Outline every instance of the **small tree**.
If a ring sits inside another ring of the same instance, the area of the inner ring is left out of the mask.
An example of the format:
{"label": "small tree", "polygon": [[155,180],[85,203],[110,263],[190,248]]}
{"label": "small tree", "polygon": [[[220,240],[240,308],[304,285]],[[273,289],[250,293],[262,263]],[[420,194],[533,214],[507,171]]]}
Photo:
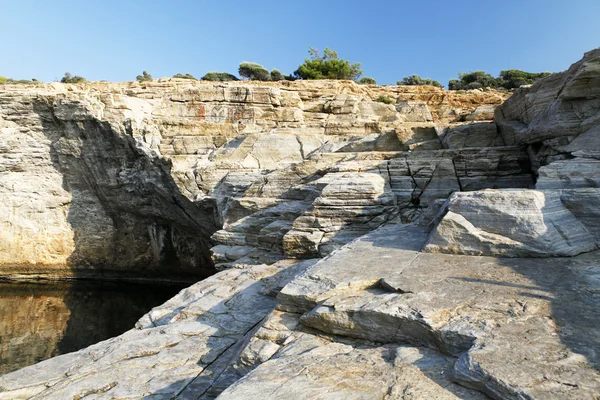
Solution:
{"label": "small tree", "polygon": [[510,69],[512,70],[502,70],[498,79],[497,80],[499,85],[507,89],[517,88],[524,85],[532,84],[536,81],[552,74],[548,72],[536,73],[525,72],[525,71]]}
{"label": "small tree", "polygon": [[443,85],[439,82],[435,80],[427,78],[422,78],[418,75],[414,74],[412,75],[407,77],[405,76],[402,81],[398,81],[396,85],[429,85],[441,88],[443,88]]}
{"label": "small tree", "polygon": [[337,52],[326,48],[322,56],[317,49],[309,48],[310,58],[305,59],[304,64],[300,65],[294,74],[297,78],[304,79],[326,79],[349,80],[355,80],[359,78],[363,72],[360,68],[360,63],[351,64],[350,62],[339,58]]}
{"label": "small tree", "polygon": [[269,71],[265,69],[262,65],[256,63],[248,62],[242,62],[239,66],[239,75],[250,80],[269,81],[271,77]]}
{"label": "small tree", "polygon": [[3,84],[7,82],[8,78],[4,77],[5,76],[0,76],[0,84]]}
{"label": "small tree", "polygon": [[280,81],[285,79],[284,75],[278,70],[276,69],[274,69],[271,71],[270,78],[272,81]]}
{"label": "small tree", "polygon": [[376,80],[374,78],[368,77],[364,77],[360,79],[359,83],[362,84],[376,84]]}
{"label": "small tree", "polygon": [[146,71],[143,71],[142,75],[138,75],[135,79],[139,82],[143,82],[152,81],[153,79],[151,75]]}
{"label": "small tree", "polygon": [[66,72],[61,80],[62,83],[80,83],[88,81],[83,77],[75,75],[76,76],[72,76],[72,74],[68,72]]}
{"label": "small tree", "polygon": [[480,70],[468,73],[459,73],[459,80],[454,79],[450,80],[448,85],[450,90],[461,90],[474,89],[486,87],[497,88],[499,84],[499,81],[491,75]]}
{"label": "small tree", "polygon": [[239,81],[239,78],[238,78],[234,75],[228,73],[216,72],[210,72],[206,74],[200,79],[207,81]]}
{"label": "small tree", "polygon": [[184,74],[178,73],[174,75],[173,78],[182,79],[186,79],[197,80],[195,77],[188,73]]}

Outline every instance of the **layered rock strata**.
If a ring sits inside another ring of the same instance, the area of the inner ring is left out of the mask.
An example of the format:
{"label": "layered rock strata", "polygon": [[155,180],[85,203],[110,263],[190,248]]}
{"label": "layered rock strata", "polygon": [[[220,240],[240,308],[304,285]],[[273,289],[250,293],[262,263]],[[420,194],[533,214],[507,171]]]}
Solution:
{"label": "layered rock strata", "polygon": [[[225,268],[238,259],[250,263],[271,262],[296,253],[305,257],[324,254],[386,221],[389,209],[396,208],[389,173],[375,178],[388,200],[377,199],[378,193],[357,194],[357,200],[338,204],[321,192],[332,178],[328,172],[359,172],[364,168],[386,172],[388,160],[412,150],[445,148],[438,136],[470,115],[484,116],[477,107],[491,107],[503,101],[505,94],[494,92],[447,93],[440,89],[363,86],[349,82],[215,83],[166,80],[152,83],[18,86],[3,85],[0,95],[0,201],[5,205],[0,212],[0,262],[3,277],[44,276],[161,276],[209,273],[215,263]],[[455,173],[436,171],[436,159],[403,166],[398,173],[410,180],[409,168],[419,169],[421,186],[434,174]],[[491,158],[526,157],[519,148]],[[397,100],[394,106],[373,101],[381,95]],[[507,174],[529,173],[525,167]],[[373,221],[368,227],[359,227],[367,218]],[[216,244],[212,261],[208,249]],[[210,240],[210,236],[221,227],[225,228]],[[492,174],[487,166],[479,174]],[[351,161],[363,157],[363,164]],[[285,242],[281,239],[292,230]]]}
{"label": "layered rock strata", "polygon": [[[450,112],[446,105],[456,93],[441,101],[435,89],[363,87],[345,83],[318,83],[320,91],[337,91],[326,96],[307,83],[287,83],[274,92],[274,83],[263,86],[270,97],[241,84],[222,86],[224,97],[210,97],[222,107],[232,99],[249,107],[230,118],[205,100],[188,123],[198,131],[233,134],[233,138],[207,151],[195,146],[195,164],[189,154],[160,155],[165,133],[185,132],[184,122],[171,129],[157,124],[157,134],[135,139],[140,146],[154,149],[152,156],[172,159],[171,176],[190,203],[213,199],[222,228],[213,233],[213,259],[223,271],[181,292],[177,297],[147,314],[126,335],[0,377],[0,398],[170,398],[193,399],[279,398],[476,399],[595,399],[600,391],[600,310],[600,258],[598,252],[598,190],[595,184],[593,146],[598,119],[599,49],[565,71],[517,92],[496,111],[496,122],[489,122],[490,107]],[[190,102],[182,95],[171,100],[180,117]],[[377,96],[394,94],[398,101],[389,107],[371,100]],[[191,152],[191,138],[181,151],[173,138],[173,151]],[[200,92],[198,84],[181,83],[185,89]],[[265,120],[255,120],[259,109]]]}

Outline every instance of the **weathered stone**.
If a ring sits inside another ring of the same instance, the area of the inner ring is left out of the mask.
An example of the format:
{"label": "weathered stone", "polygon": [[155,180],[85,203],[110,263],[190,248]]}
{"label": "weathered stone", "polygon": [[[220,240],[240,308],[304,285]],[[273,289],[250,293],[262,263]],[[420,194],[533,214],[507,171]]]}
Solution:
{"label": "weathered stone", "polygon": [[424,251],[476,255],[486,255],[516,257],[538,257],[571,256],[596,249],[598,245],[596,239],[573,213],[569,211],[561,201],[560,192],[523,190],[484,190],[486,191],[454,194],[443,208],[444,215],[425,246]]}
{"label": "weathered stone", "polygon": [[342,344],[307,334],[302,334],[291,342],[279,356],[263,364],[247,376],[228,388],[219,398],[224,399],[360,399],[396,399],[419,398],[454,399],[483,399],[484,395],[459,386],[451,381],[453,360],[427,349],[395,345],[377,347],[361,345],[362,343]]}
{"label": "weathered stone", "polygon": [[420,253],[413,250],[420,242],[393,241],[394,237],[414,237],[407,226],[394,225],[381,228],[350,244],[330,257],[319,262],[289,284],[278,296],[279,308],[304,314],[301,323],[328,333],[387,343],[408,342],[459,356],[455,369],[455,380],[497,398],[591,398],[600,388],[599,360],[596,350],[599,345],[597,331],[599,281],[597,277],[599,269],[597,252],[549,262],[541,259],[507,259]]}

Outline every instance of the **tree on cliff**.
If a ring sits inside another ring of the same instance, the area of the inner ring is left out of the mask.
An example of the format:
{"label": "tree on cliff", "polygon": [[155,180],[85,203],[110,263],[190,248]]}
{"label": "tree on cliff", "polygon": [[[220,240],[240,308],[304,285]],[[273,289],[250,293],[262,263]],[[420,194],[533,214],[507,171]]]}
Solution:
{"label": "tree on cliff", "polygon": [[75,75],[76,76],[72,76],[72,74],[68,72],[66,72],[61,80],[62,83],[77,83],[86,82],[87,80],[83,77]]}
{"label": "tree on cliff", "polygon": [[285,77],[279,70],[275,69],[273,69],[270,74],[270,79],[273,81],[280,81],[285,79]]}
{"label": "tree on cliff", "polygon": [[348,61],[339,58],[337,52],[326,48],[322,56],[317,49],[309,48],[310,58],[306,58],[303,65],[302,63],[294,73],[294,76],[301,79],[326,79],[349,80],[356,80],[361,76],[363,72],[360,68],[361,64],[357,63],[352,64]]}
{"label": "tree on cliff", "polygon": [[195,77],[188,73],[184,74],[178,73],[174,75],[173,78],[182,79],[198,80]]}
{"label": "tree on cliff", "polygon": [[427,78],[422,78],[418,75],[414,74],[413,75],[406,77],[404,77],[402,81],[398,81],[396,85],[429,85],[441,88],[443,88],[443,85],[439,82],[435,80]]}
{"label": "tree on cliff", "polygon": [[361,84],[376,84],[376,80],[374,78],[368,77],[364,77],[359,80],[360,85]]}
{"label": "tree on cliff", "polygon": [[524,85],[532,84],[536,81],[551,75],[551,72],[533,73],[512,69],[510,70],[502,70],[499,77],[497,79],[499,85],[507,89],[517,88]]}
{"label": "tree on cliff", "polygon": [[143,71],[142,75],[138,75],[135,79],[139,82],[143,82],[152,81],[153,79],[151,75],[146,71]]}
{"label": "tree on cliff", "polygon": [[454,79],[450,80],[448,85],[450,90],[462,90],[477,89],[485,87],[496,88],[498,87],[498,80],[491,75],[480,70],[468,73],[459,73],[459,79]]}
{"label": "tree on cliff", "polygon": [[239,66],[238,72],[241,77],[246,78],[250,80],[269,81],[271,78],[269,71],[259,64],[251,62],[242,62]]}
{"label": "tree on cliff", "polygon": [[208,72],[208,73],[204,75],[201,79],[201,80],[210,81],[239,81],[239,78],[238,78],[234,75],[228,73],[220,72]]}

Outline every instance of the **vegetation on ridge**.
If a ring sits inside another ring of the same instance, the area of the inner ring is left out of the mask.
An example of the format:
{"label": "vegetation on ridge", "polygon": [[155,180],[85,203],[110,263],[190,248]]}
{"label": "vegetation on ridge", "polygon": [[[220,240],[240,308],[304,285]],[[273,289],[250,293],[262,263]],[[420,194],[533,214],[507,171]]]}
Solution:
{"label": "vegetation on ridge", "polygon": [[459,73],[459,79],[454,79],[450,80],[448,86],[450,90],[461,90],[476,89],[485,87],[511,89],[517,88],[523,85],[531,84],[540,79],[552,74],[548,72],[534,73],[511,69],[512,70],[502,70],[497,78],[481,70],[468,73]]}
{"label": "vegetation on ridge", "polygon": [[242,62],[239,66],[238,72],[241,77],[251,80],[265,81],[269,81],[271,77],[269,71],[259,64],[251,62]]}
{"label": "vegetation on ridge", "polygon": [[403,79],[403,80],[397,82],[397,85],[429,85],[441,88],[443,88],[443,85],[439,82],[435,80],[427,78],[422,78],[418,75],[414,74],[412,75],[407,77],[406,75]]}
{"label": "vegetation on ridge", "polygon": [[208,81],[239,81],[239,78],[234,75],[228,73],[222,72],[208,72],[208,73],[204,75],[201,79],[201,80]]}
{"label": "vegetation on ridge", "polygon": [[72,77],[72,73],[66,72],[61,80],[62,83],[80,83],[87,82],[87,81],[84,77],[76,75]]}
{"label": "vegetation on ridge", "polygon": [[376,84],[376,80],[374,78],[368,77],[364,77],[359,80],[360,85],[361,84]]}
{"label": "vegetation on ridge", "polygon": [[317,49],[310,47],[309,50],[310,58],[306,58],[303,64],[294,72],[294,76],[300,79],[323,79],[346,80],[356,80],[361,76],[363,72],[360,68],[362,64],[358,63],[353,64],[346,60],[339,58],[337,52],[328,48],[325,49],[322,56]]}
{"label": "vegetation on ridge", "polygon": [[143,82],[152,81],[153,79],[151,75],[146,71],[143,71],[142,75],[138,75],[135,79],[139,82]]}
{"label": "vegetation on ridge", "polygon": [[188,73],[184,74],[178,73],[174,75],[173,78],[182,79],[198,80],[195,77]]}
{"label": "vegetation on ridge", "polygon": [[[287,80],[292,81],[297,79],[310,80],[330,79],[335,80],[352,80],[360,84],[369,85],[377,85],[376,79],[369,77],[363,77],[359,79],[363,73],[360,63],[352,63],[339,57],[336,51],[326,47],[322,55],[317,49],[309,47],[309,56],[291,75],[286,75],[274,68],[270,72],[260,64],[252,62],[243,62],[239,64],[238,72],[242,79],[262,81],[280,81]],[[514,89],[524,85],[531,84],[552,74],[548,72],[534,73],[513,69],[500,71],[499,77],[495,77],[485,71],[479,70],[467,73],[458,73],[458,79],[451,79],[448,83],[448,90],[468,90],[484,88],[503,89]],[[428,78],[423,78],[415,73],[396,82],[397,85],[429,85],[441,88],[445,88],[439,81]],[[200,79],[204,81],[222,82],[227,81],[240,81],[239,77],[226,72],[208,72]],[[73,76],[68,71],[60,81],[64,83],[77,83],[88,82],[84,77],[77,75]],[[0,75],[0,84],[13,84],[18,83],[31,84],[39,81],[35,79],[29,80],[15,80]],[[139,82],[153,81],[152,77],[146,70],[135,78]],[[173,78],[182,79],[199,80],[189,73],[176,73]]]}

